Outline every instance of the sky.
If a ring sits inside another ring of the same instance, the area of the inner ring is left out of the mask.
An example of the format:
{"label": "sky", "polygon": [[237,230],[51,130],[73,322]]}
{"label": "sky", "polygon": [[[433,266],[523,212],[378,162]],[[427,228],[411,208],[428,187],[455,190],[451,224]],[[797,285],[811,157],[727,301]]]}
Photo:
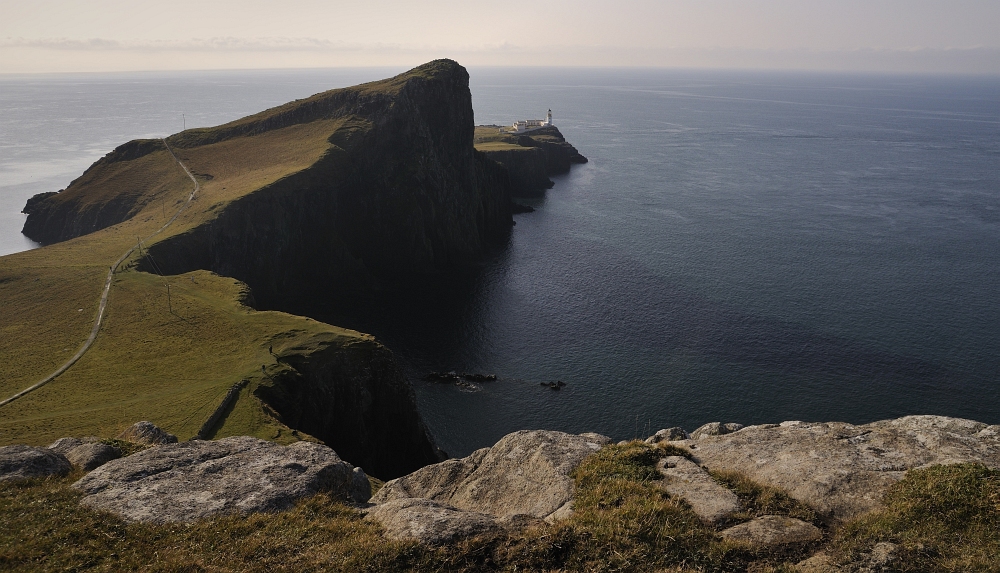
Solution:
{"label": "sky", "polygon": [[0,73],[270,68],[413,65],[444,56],[472,66],[636,66],[705,68],[837,70],[874,72],[1000,74],[1000,0],[508,0],[484,2],[473,0],[266,0],[0,0]]}

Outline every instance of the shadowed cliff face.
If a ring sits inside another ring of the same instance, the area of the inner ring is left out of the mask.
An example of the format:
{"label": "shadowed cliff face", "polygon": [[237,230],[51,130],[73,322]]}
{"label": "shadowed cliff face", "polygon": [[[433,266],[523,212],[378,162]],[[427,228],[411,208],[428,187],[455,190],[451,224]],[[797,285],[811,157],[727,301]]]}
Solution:
{"label": "shadowed cliff face", "polygon": [[194,230],[155,245],[149,250],[163,272],[178,273],[194,268],[204,268],[245,281],[252,287],[257,307],[285,309],[311,285],[324,284],[343,292],[402,287],[409,281],[476,260],[507,235],[511,224],[509,182],[490,160],[472,149],[473,119],[467,72],[456,64],[440,64],[431,77],[411,73],[397,93],[373,95],[360,91],[335,94],[338,105],[330,114],[342,113],[351,118],[350,124],[330,136],[331,148],[312,166],[231,203],[216,218]]}
{"label": "shadowed cliff face", "polygon": [[[570,170],[571,165],[587,163],[588,159],[578,152],[575,147],[566,141],[556,126],[549,126],[534,130],[529,134],[517,136],[510,134],[492,134],[491,126],[483,126],[482,134],[491,133],[481,138],[485,144],[482,150],[486,156],[507,168],[511,182],[511,194],[517,197],[538,197],[554,185],[548,176],[566,173]],[[497,147],[498,142],[506,144]]]}
{"label": "shadowed cliff face", "polygon": [[294,368],[277,379],[274,384],[258,388],[257,395],[277,412],[284,424],[320,438],[344,459],[364,468],[366,472],[381,479],[391,479],[410,472],[427,464],[439,461],[445,456],[433,444],[414,405],[412,389],[386,348],[375,342],[357,343],[346,349],[331,347],[307,354],[292,352],[278,356],[279,361]]}

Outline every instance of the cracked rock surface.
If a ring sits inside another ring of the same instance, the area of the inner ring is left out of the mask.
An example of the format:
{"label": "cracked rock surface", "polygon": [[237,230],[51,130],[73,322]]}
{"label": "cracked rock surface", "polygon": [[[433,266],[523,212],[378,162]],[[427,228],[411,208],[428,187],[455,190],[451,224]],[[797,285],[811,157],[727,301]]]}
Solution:
{"label": "cracked rock surface", "polygon": [[706,471],[690,460],[681,456],[669,456],[660,461],[658,468],[664,479],[660,485],[670,495],[684,499],[701,519],[708,523],[715,523],[740,510],[740,502],[735,494],[715,481]]}
{"label": "cracked rock surface", "polygon": [[289,509],[298,499],[325,492],[356,502],[365,502],[370,496],[370,485],[363,471],[345,462],[330,448],[320,444],[300,442],[285,446],[246,436],[210,441],[195,441],[161,445],[106,463],[75,483],[73,487],[86,493],[81,504],[115,513],[130,521],[157,523],[188,522],[220,513],[249,512],[271,512]]}
{"label": "cracked rock surface", "polygon": [[901,479],[907,470],[938,464],[976,462],[1000,469],[1000,434],[997,427],[974,421],[938,416],[910,416],[867,424],[785,422],[778,425],[749,426],[725,435],[708,436],[676,443],[691,446],[696,462],[709,468],[740,471],[755,481],[785,490],[792,497],[807,504],[835,522],[846,520],[878,508],[887,487]]}
{"label": "cracked rock surface", "polygon": [[[387,482],[370,501],[380,507],[368,513],[368,518],[380,521],[391,535],[408,536],[423,541],[422,537],[408,532],[423,531],[416,525],[399,528],[394,512],[405,511],[410,520],[430,519],[425,528],[429,531],[435,531],[437,521],[463,523],[456,515],[441,513],[446,510],[491,516],[490,526],[479,530],[463,525],[458,530],[461,535],[479,533],[497,525],[497,520],[509,522],[518,516],[552,521],[572,514],[571,506],[574,485],[570,473],[584,458],[600,449],[610,439],[595,434],[575,435],[554,431],[517,431],[504,437],[492,447],[478,450],[466,458],[450,460],[428,466],[400,478]],[[433,501],[436,505],[424,505],[401,504],[401,500],[418,499]],[[472,523],[487,523],[477,518]]]}
{"label": "cracked rock surface", "polygon": [[773,546],[816,541],[822,538],[822,530],[807,522],[786,516],[766,515],[721,531],[719,535],[727,539],[746,541],[754,545],[763,546]]}
{"label": "cracked rock surface", "polygon": [[45,448],[38,448],[25,445],[12,445],[0,447],[0,481],[28,479],[53,475],[65,475],[71,471],[71,465],[64,455]]}

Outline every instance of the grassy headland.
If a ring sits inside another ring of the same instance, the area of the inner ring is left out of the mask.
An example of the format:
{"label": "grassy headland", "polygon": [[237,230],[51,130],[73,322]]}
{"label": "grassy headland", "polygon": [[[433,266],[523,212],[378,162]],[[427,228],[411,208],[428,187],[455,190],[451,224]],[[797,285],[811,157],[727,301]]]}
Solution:
{"label": "grassy headland", "polygon": [[[66,435],[110,435],[140,419],[147,419],[184,439],[193,436],[232,385],[242,379],[250,380],[233,409],[214,432],[218,436],[244,434],[282,441],[295,439],[273,410],[259,400],[259,386],[273,385],[289,367],[283,360],[329,348],[369,350],[377,344],[370,336],[284,313],[255,311],[247,306],[245,284],[202,270],[160,277],[157,259],[149,254],[159,244],[210,226],[235,202],[260,193],[330,157],[341,153],[372,126],[368,120],[336,109],[336,102],[347,91],[354,98],[391,98],[413,78],[433,77],[443,64],[434,63],[389,80],[319,94],[214,128],[192,129],[167,138],[170,147],[199,180],[201,189],[188,208],[163,232],[150,236],[175,214],[193,188],[193,184],[160,140],[131,141],[95,164],[64,191],[46,200],[46,216],[35,216],[36,231],[57,241],[42,248],[0,258],[0,397],[7,397],[35,383],[58,367],[82,345],[92,327],[103,282],[111,263],[142,239],[142,244],[115,274],[104,324],[92,348],[69,370],[50,383],[0,408],[0,445],[19,443],[41,445]],[[140,264],[153,272],[138,272]]]}

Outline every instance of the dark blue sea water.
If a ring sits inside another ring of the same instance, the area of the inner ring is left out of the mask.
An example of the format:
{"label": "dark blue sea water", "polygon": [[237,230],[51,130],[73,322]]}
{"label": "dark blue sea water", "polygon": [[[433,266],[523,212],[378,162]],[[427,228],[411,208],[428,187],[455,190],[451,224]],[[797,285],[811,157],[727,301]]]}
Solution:
{"label": "dark blue sea water", "polygon": [[[393,350],[412,376],[422,413],[444,450],[462,455],[518,428],[549,428],[627,438],[677,424],[690,429],[707,421],[772,422],[793,419],[863,422],[905,414],[934,413],[1000,422],[1000,79],[632,70],[472,70],[472,89],[478,123],[501,123],[554,111],[555,124],[590,161],[559,178],[533,213],[518,215],[511,241],[467,279],[444,288],[374,305],[346,308],[334,301],[316,317],[376,334]],[[7,197],[61,187],[97,157],[126,139],[178,131],[182,112],[190,126],[217,123],[317,91],[387,75],[392,69],[87,76],[0,79],[0,206],[5,217],[24,202]],[[501,379],[470,390],[418,380],[431,369],[496,373]],[[538,385],[555,379],[568,383],[559,393]],[[13,245],[6,218],[0,245]]]}

